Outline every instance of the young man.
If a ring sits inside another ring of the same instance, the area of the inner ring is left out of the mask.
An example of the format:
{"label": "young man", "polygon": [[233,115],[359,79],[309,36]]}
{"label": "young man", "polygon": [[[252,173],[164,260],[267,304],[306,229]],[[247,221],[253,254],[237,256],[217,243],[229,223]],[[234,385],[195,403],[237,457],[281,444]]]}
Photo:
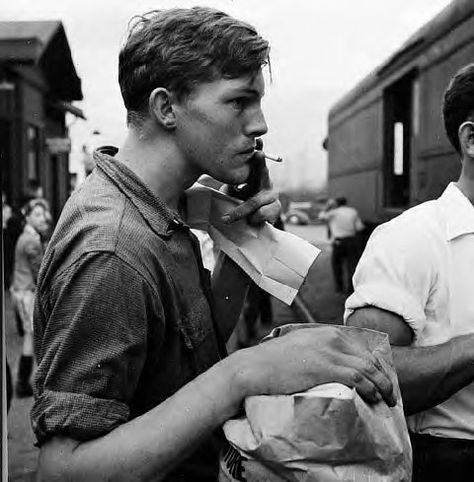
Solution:
{"label": "young man", "polygon": [[[128,116],[128,135],[121,149],[108,148],[97,154],[97,166],[67,203],[50,242],[41,271],[35,321],[35,351],[39,361],[32,421],[41,449],[38,472],[40,480],[216,480],[221,425],[236,413],[247,395],[295,392],[332,379],[355,387],[366,399],[394,403],[390,382],[363,344],[355,344],[343,333],[332,327],[301,331],[226,357],[224,342],[238,314],[247,280],[233,263],[223,263],[212,304],[209,280],[201,262],[198,244],[179,212],[180,198],[202,173],[231,185],[245,183],[253,165],[263,165],[254,155],[255,139],[268,130],[260,106],[265,87],[261,68],[268,60],[268,45],[252,27],[221,12],[205,8],[155,11],[140,19],[132,29],[119,58],[119,80]],[[224,223],[247,217],[253,222],[275,218],[279,210],[269,184],[267,172],[262,170],[263,189],[226,216]]]}
{"label": "young man", "polygon": [[414,207],[395,219],[377,228],[371,237],[354,276],[355,292],[346,302],[346,316],[348,325],[372,328],[389,333],[405,407],[412,435],[414,454],[414,481],[458,481],[471,480],[474,469],[474,183],[474,63],[460,70],[454,77],[445,92],[443,110],[445,128],[450,141],[460,155],[462,170],[458,183],[450,183],[440,198]]}

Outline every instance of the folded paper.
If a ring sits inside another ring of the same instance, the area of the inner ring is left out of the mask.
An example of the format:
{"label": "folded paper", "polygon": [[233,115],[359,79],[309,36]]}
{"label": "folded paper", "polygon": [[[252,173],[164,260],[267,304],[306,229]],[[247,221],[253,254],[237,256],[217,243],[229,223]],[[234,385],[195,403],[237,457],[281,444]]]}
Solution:
{"label": "folded paper", "polygon": [[318,248],[290,233],[276,229],[268,223],[258,226],[250,226],[246,220],[240,220],[230,224],[223,223],[221,217],[243,202],[219,191],[196,183],[192,188],[187,191],[187,223],[192,228],[206,231],[218,247],[245,271],[248,276],[260,287],[272,295],[289,305],[292,303],[311,266],[320,252]]}

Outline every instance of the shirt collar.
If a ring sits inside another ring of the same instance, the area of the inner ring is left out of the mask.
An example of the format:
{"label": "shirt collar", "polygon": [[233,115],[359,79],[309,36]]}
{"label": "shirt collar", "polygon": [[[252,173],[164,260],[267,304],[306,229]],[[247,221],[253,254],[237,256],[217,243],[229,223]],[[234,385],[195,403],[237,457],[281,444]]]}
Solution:
{"label": "shirt collar", "polygon": [[462,235],[474,233],[474,206],[456,185],[454,182],[451,182],[445,190],[438,200],[441,204],[442,209],[446,220],[446,232],[447,240],[450,241]]}
{"label": "shirt collar", "polygon": [[118,151],[117,147],[109,146],[104,146],[97,149],[94,153],[94,157],[98,167],[120,190],[135,206],[153,230],[160,236],[169,237],[176,229],[187,226],[155,195],[151,191],[141,180],[138,176],[125,165],[113,157]]}

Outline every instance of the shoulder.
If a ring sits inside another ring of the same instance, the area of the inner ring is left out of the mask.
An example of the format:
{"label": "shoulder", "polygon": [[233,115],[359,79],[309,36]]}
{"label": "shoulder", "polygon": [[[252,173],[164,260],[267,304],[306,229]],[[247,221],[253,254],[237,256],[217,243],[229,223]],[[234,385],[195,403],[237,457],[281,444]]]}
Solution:
{"label": "shoulder", "polygon": [[150,257],[158,258],[160,247],[152,230],[129,198],[124,195],[115,185],[96,179],[92,179],[72,194],[65,206],[46,251],[44,266],[50,273],[58,273],[71,266],[87,253],[110,253],[123,260],[149,279],[149,265]]}
{"label": "shoulder", "polygon": [[47,247],[43,263],[43,270],[47,269],[49,273],[57,273],[71,266],[86,254],[100,251],[114,253],[116,247],[122,218],[125,207],[125,196],[117,189],[105,183],[99,187],[87,178],[85,183],[73,193],[66,203]]}
{"label": "shoulder", "polygon": [[385,223],[377,227],[371,236],[369,242],[375,240],[382,241],[391,245],[395,244],[401,247],[406,246],[426,246],[425,243],[435,241],[433,240],[442,241],[442,236],[441,221],[439,217],[436,201],[429,201],[409,209],[400,215]]}
{"label": "shoulder", "polygon": [[22,250],[26,250],[37,247],[41,247],[41,240],[38,234],[30,232],[25,228],[18,238],[17,244],[18,248]]}

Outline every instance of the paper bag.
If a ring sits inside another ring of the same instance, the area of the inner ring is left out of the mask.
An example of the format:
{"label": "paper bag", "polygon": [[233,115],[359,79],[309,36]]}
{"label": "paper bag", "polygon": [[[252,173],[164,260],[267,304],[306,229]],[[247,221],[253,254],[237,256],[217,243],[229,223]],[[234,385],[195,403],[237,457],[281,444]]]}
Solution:
{"label": "paper bag", "polygon": [[[238,481],[300,481],[337,482],[341,481],[366,482],[395,482],[411,480],[411,447],[395,371],[392,364],[391,352],[387,335],[379,332],[351,327],[341,327],[352,336],[365,339],[369,349],[390,374],[397,398],[397,405],[391,409],[384,401],[368,405],[353,389],[338,383],[331,383],[318,386],[305,392],[279,396],[252,396],[245,400],[245,417],[227,421],[223,428],[229,444],[221,454],[219,482]],[[311,326],[312,325],[288,325],[276,329],[270,336],[280,336],[291,330]]]}

